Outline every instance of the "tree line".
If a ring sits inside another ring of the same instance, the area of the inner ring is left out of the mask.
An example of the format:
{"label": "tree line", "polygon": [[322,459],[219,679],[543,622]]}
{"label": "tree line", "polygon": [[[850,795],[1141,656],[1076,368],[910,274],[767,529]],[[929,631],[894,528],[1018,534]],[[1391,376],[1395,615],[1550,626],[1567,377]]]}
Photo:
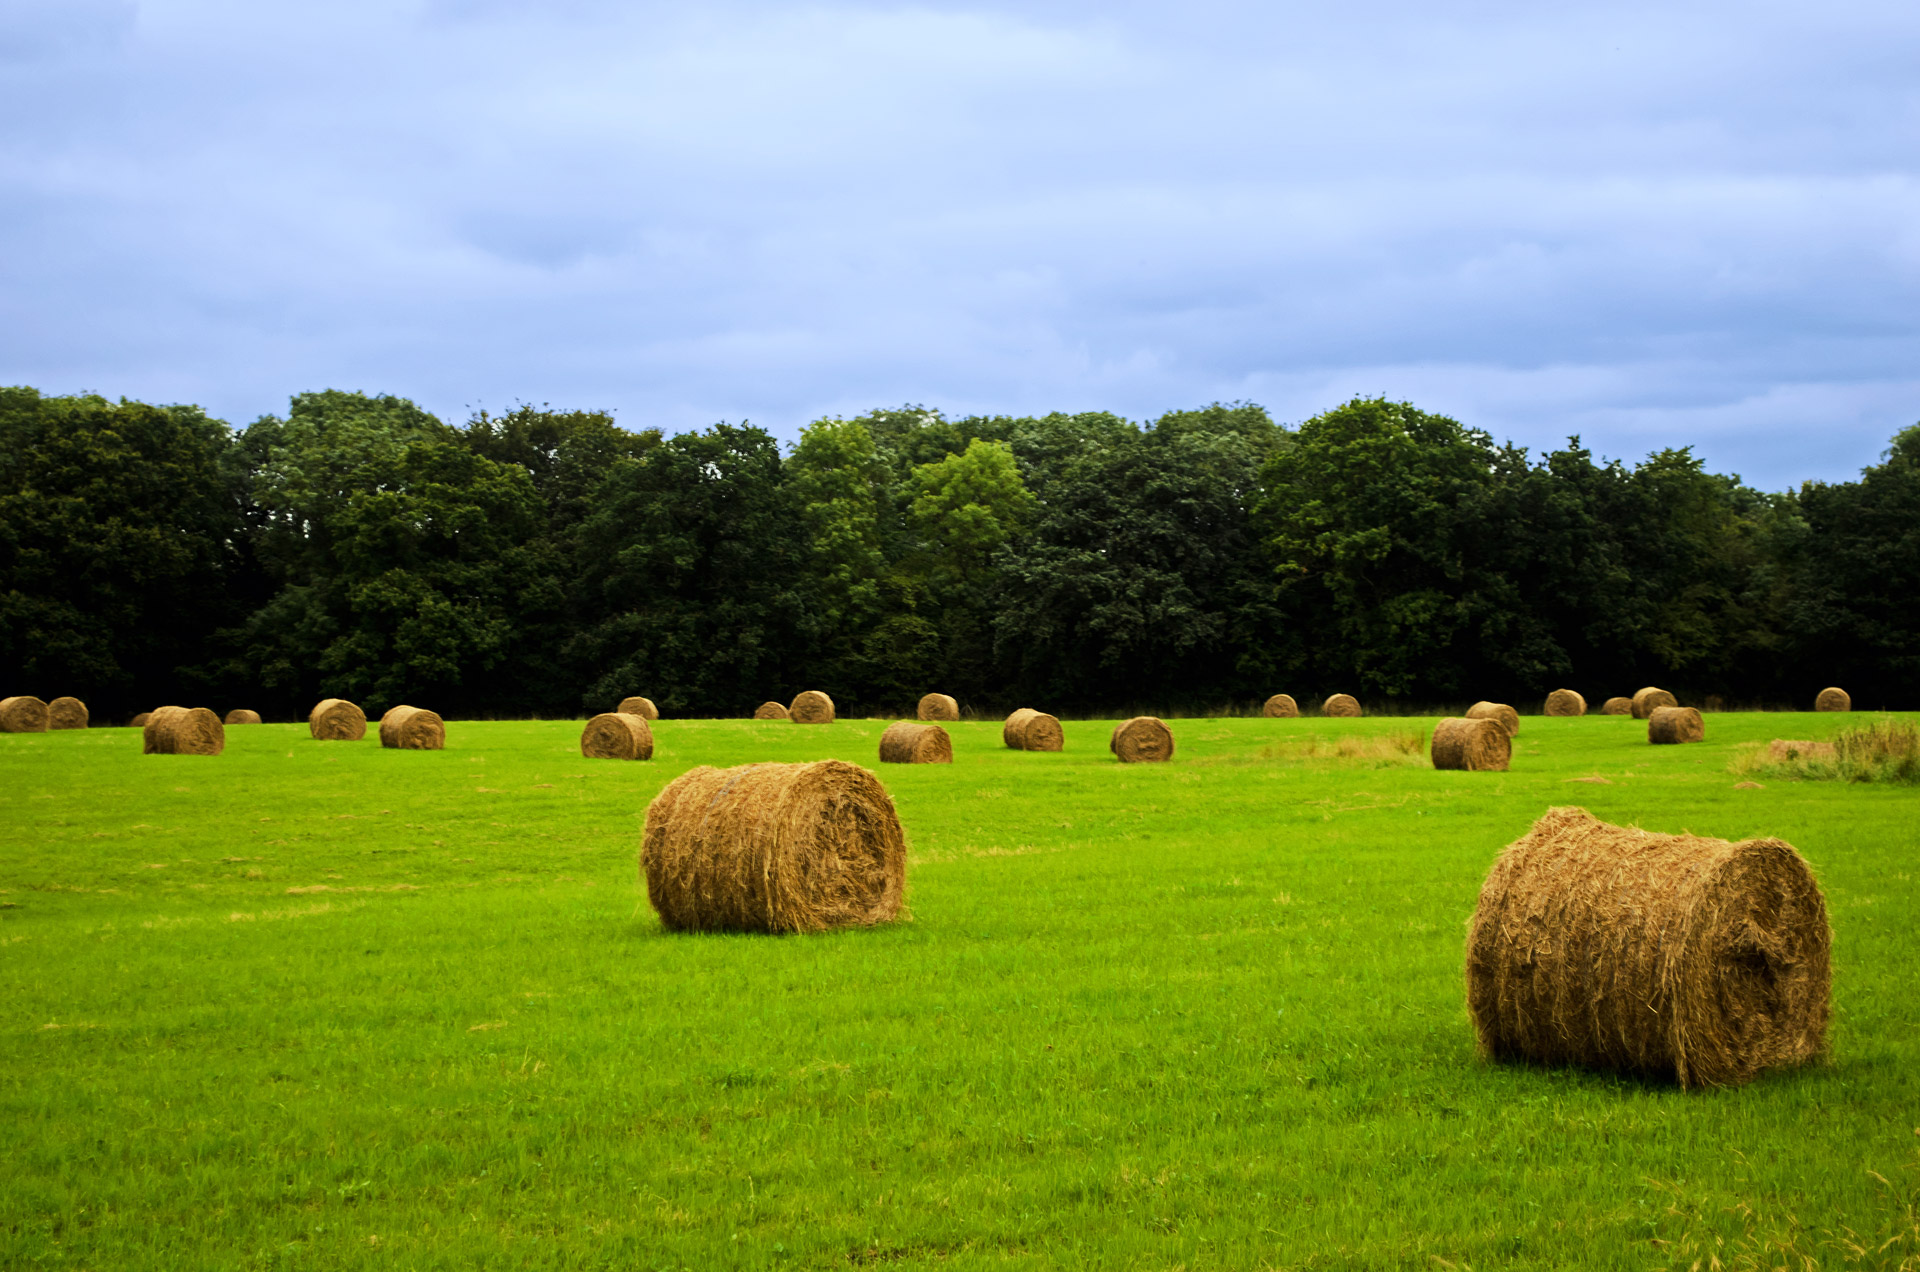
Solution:
{"label": "tree line", "polygon": [[899,713],[933,689],[989,713],[1028,703],[1056,712],[1222,709],[1288,691],[1304,702],[1343,690],[1378,708],[1493,698],[1527,703],[1562,685],[1604,697],[1656,682],[1692,699],[1805,707],[1823,684],[1844,684],[1860,706],[1912,706],[1920,690],[1920,424],[1902,431],[1859,480],[1767,494],[1706,470],[1688,449],[1660,450],[1636,464],[1597,459],[1576,440],[1541,456],[1405,403],[1359,398],[1290,428],[1252,404],[1216,404],[1137,424],[1107,413],[955,418],[915,406],[814,422],[789,449],[747,423],[672,435],[621,429],[607,413],[528,406],[451,426],[403,398],[333,391],[298,394],[287,412],[234,429],[197,408],[0,388],[0,693],[76,694],[106,718],[176,701],[248,707],[289,719],[323,696],[348,697],[375,711],[406,700],[457,716],[577,716],[644,693],[669,714],[729,716],[818,687],[850,712]]}

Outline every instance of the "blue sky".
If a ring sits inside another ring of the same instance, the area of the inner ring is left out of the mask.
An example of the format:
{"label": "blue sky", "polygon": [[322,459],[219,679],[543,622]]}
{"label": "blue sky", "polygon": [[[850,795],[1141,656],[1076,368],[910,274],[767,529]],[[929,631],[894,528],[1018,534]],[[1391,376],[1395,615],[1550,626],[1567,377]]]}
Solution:
{"label": "blue sky", "polygon": [[0,382],[199,404],[236,423],[283,409],[292,392],[329,387],[403,393],[451,420],[522,401],[610,408],[626,426],[681,430],[744,417],[789,438],[811,418],[912,401],[954,413],[1110,409],[1137,419],[1214,400],[1253,399],[1291,423],[1360,393],[1403,398],[1537,448],[1576,432],[1609,457],[1692,443],[1712,466],[1768,488],[1851,476],[1920,413],[1920,5],[1901,3],[1527,4],[750,4],[383,2],[0,0]]}

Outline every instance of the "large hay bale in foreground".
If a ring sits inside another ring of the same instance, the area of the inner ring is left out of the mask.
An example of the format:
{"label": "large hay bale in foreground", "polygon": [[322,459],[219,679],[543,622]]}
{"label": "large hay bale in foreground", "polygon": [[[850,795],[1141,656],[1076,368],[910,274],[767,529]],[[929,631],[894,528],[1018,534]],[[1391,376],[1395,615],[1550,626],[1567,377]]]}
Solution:
{"label": "large hay bale in foreground", "polygon": [[652,700],[643,696],[629,696],[621,701],[616,710],[621,713],[634,715],[650,722],[659,719],[659,712]]}
{"label": "large hay bale in foreground", "polygon": [[224,719],[224,723],[229,726],[247,724],[259,724],[263,722],[261,716],[255,711],[248,709],[233,709],[227,713]]}
{"label": "large hay bale in foreground", "polygon": [[135,715],[129,722],[129,727],[142,728],[151,720],[152,712],[143,712]]}
{"label": "large hay bale in foreground", "polygon": [[757,720],[789,720],[788,708],[783,704],[775,701],[768,701],[762,703],[754,712],[753,718]]}
{"label": "large hay bale in foreground", "polygon": [[1262,716],[1269,718],[1296,718],[1300,715],[1298,706],[1294,698],[1286,694],[1274,694],[1263,704]]}
{"label": "large hay bale in foreground", "polygon": [[1850,695],[1843,689],[1836,687],[1828,687],[1819,692],[1816,698],[1814,710],[1818,712],[1850,712],[1851,707]]}
{"label": "large hay bale in foreground", "polygon": [[1122,763],[1163,762],[1172,758],[1175,745],[1173,735],[1167,725],[1157,717],[1141,716],[1118,723],[1110,738],[1110,750]]}
{"label": "large hay bale in foreground", "polygon": [[960,719],[959,709],[956,699],[946,694],[928,693],[919,700],[916,715],[920,721],[935,721],[954,722]]}
{"label": "large hay bale in foreground", "polygon": [[1444,718],[1436,723],[1430,745],[1431,764],[1437,770],[1490,771],[1508,771],[1510,763],[1511,747],[1510,736],[1496,718]]}
{"label": "large hay bale in foreground", "polygon": [[810,690],[798,694],[788,709],[789,717],[794,723],[803,724],[831,723],[835,718],[835,709],[832,699],[825,692]]}
{"label": "large hay bale in foreground", "polygon": [[1633,716],[1633,704],[1631,698],[1620,696],[1607,698],[1601,708],[1601,714],[1612,716]]}
{"label": "large hay bale in foreground", "polygon": [[383,714],[378,727],[378,735],[382,747],[392,749],[443,750],[445,742],[444,722],[435,712],[406,705],[396,705]]}
{"label": "large hay bale in foreground", "polygon": [[208,755],[220,755],[224,749],[224,728],[219,717],[211,709],[164,706],[153,711],[143,729],[143,754]]}
{"label": "large hay bale in foreground", "polygon": [[1056,717],[1030,708],[1021,708],[1010,714],[1003,726],[1003,742],[1009,749],[1056,752],[1062,751],[1064,736],[1060,722]]}
{"label": "large hay bale in foreground", "polygon": [[1509,738],[1516,737],[1520,727],[1520,718],[1516,709],[1509,705],[1484,701],[1476,703],[1466,711],[1465,716],[1470,719],[1493,719],[1506,731]]}
{"label": "large hay bale in foreground", "polygon": [[1583,717],[1587,711],[1587,704],[1583,696],[1576,691],[1562,688],[1550,692],[1543,706],[1543,714],[1550,717]]}
{"label": "large hay bale in foreground", "polygon": [[758,764],[725,769],[696,767],[669,784],[648,806],[640,863],[650,902],[669,930],[798,933],[888,922],[900,915],[904,899],[905,843],[898,817],[884,787],[873,773],[842,761],[828,760],[805,764]]}
{"label": "large hay bale in foreground", "polygon": [[928,764],[952,762],[952,747],[949,735],[938,724],[901,721],[892,724],[883,732],[879,745],[879,760],[886,763]]}
{"label": "large hay bale in foreground", "polygon": [[48,702],[48,729],[53,730],[87,729],[90,722],[90,714],[85,704],[79,699],[65,695]]}
{"label": "large hay bale in foreground", "polygon": [[366,718],[360,707],[346,700],[330,698],[321,701],[310,711],[310,731],[313,738],[320,740],[337,740],[356,741],[365,738]]}
{"label": "large hay bale in foreground", "polygon": [[1648,719],[1648,741],[1653,744],[1679,744],[1704,741],[1704,723],[1702,715],[1696,708],[1664,706],[1656,709]]}
{"label": "large hay bale in foreground", "polygon": [[1333,717],[1346,718],[1362,716],[1362,709],[1356,698],[1351,695],[1343,693],[1337,693],[1328,697],[1323,704],[1322,711],[1324,717]]}
{"label": "large hay bale in foreground", "polygon": [[581,754],[587,758],[605,758],[625,760],[651,760],[654,748],[654,738],[648,721],[638,714],[617,711],[596,715],[586,723],[580,742]]}
{"label": "large hay bale in foreground", "polygon": [[1677,701],[1673,695],[1665,690],[1649,686],[1638,690],[1631,698],[1631,713],[1635,719],[1649,719],[1654,711],[1662,707],[1677,706]]}
{"label": "large hay bale in foreground", "polygon": [[0,699],[0,733],[47,732],[49,727],[49,709],[47,704],[36,697],[22,695]]}
{"label": "large hay bale in foreground", "polygon": [[1484,1056],[1672,1077],[1684,1087],[1741,1084],[1767,1068],[1804,1062],[1823,1053],[1830,1008],[1830,933],[1822,892],[1792,846],[1775,838],[1729,842],[1689,835],[1666,835],[1602,823],[1580,808],[1553,808],[1497,859],[1484,885],[1469,930],[1466,964],[1468,1006]]}

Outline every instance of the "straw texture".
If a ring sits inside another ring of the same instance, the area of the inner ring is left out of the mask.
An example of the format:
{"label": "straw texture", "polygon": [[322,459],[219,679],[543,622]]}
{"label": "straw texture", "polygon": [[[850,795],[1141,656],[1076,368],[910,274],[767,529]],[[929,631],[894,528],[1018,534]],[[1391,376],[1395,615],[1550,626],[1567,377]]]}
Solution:
{"label": "straw texture", "polygon": [[937,724],[908,721],[892,723],[883,733],[879,745],[879,760],[884,763],[927,764],[952,763],[952,744],[946,730]]}
{"label": "straw texture", "polygon": [[960,718],[957,700],[948,695],[937,693],[930,693],[923,696],[919,701],[916,714],[918,719],[924,721],[955,722]]}
{"label": "straw texture", "polygon": [[262,723],[262,717],[255,711],[248,709],[235,709],[228,712],[224,719],[225,725],[258,724]]}
{"label": "straw texture", "polygon": [[1062,750],[1064,738],[1063,730],[1057,717],[1029,708],[1021,708],[1010,714],[1003,726],[1003,742],[1009,749],[1058,752]]}
{"label": "straw texture", "polygon": [[831,723],[835,718],[835,708],[832,700],[825,692],[810,690],[798,694],[789,707],[789,717],[794,723],[805,724]]}
{"label": "straw texture", "polygon": [[1275,694],[1268,699],[1263,706],[1262,715],[1269,718],[1296,718],[1300,715],[1298,706],[1294,698],[1286,694]]}
{"label": "straw texture", "polygon": [[1577,717],[1585,715],[1588,708],[1584,697],[1576,691],[1562,688],[1552,691],[1547,697],[1543,706],[1543,714],[1550,717]]}
{"label": "straw texture", "polygon": [[365,715],[357,705],[342,699],[331,698],[320,701],[310,712],[310,732],[314,739],[356,741],[365,738],[367,724]]}
{"label": "straw texture", "polygon": [[1163,762],[1172,758],[1175,746],[1172,732],[1163,721],[1156,717],[1142,716],[1132,718],[1117,724],[1110,738],[1110,750],[1122,763]]}
{"label": "straw texture", "polygon": [[1851,712],[1851,696],[1843,689],[1836,687],[1829,687],[1822,690],[1817,696],[1814,709],[1819,712]]}
{"label": "straw texture", "polygon": [[1679,744],[1704,741],[1704,722],[1701,713],[1693,708],[1664,706],[1655,709],[1648,719],[1648,740],[1654,744]]}
{"label": "straw texture", "polygon": [[392,749],[444,750],[445,732],[443,719],[432,711],[405,705],[399,705],[389,709],[382,717],[378,729],[381,746]]}
{"label": "straw texture", "polygon": [[1520,718],[1516,709],[1509,705],[1484,701],[1476,703],[1466,711],[1466,719],[1494,719],[1506,732],[1509,738],[1516,736],[1520,728]]}
{"label": "straw texture", "polygon": [[45,702],[35,697],[22,695],[0,699],[0,732],[16,733],[31,732],[46,732],[49,727],[49,708]]}
{"label": "straw texture", "polygon": [[654,749],[654,739],[650,725],[645,718],[633,713],[618,711],[596,715],[586,722],[580,741],[581,754],[587,758],[604,758],[624,760],[651,760]]}
{"label": "straw texture", "polygon": [[1322,711],[1324,717],[1358,717],[1362,715],[1360,703],[1350,694],[1338,693],[1328,697],[1323,704]]}
{"label": "straw texture", "polygon": [[757,720],[789,720],[789,710],[784,704],[773,701],[767,701],[762,703],[754,712],[753,718]]}
{"label": "straw texture", "polygon": [[650,722],[659,718],[659,712],[652,700],[642,696],[631,696],[622,700],[617,708],[618,712],[636,715]]}
{"label": "straw texture", "polygon": [[1601,708],[1601,714],[1606,715],[1633,716],[1632,698],[1620,696],[1607,698]]}
{"label": "straw texture", "polygon": [[1653,687],[1646,687],[1637,691],[1631,698],[1631,712],[1635,719],[1648,719],[1658,708],[1676,706],[1677,702],[1673,695],[1665,690]]}
{"label": "straw texture", "polygon": [[224,750],[224,728],[219,717],[211,709],[164,706],[153,711],[143,729],[143,754],[160,754],[216,756]]}
{"label": "straw texture", "polygon": [[1488,771],[1508,771],[1512,749],[1510,736],[1496,719],[1459,717],[1442,719],[1434,727],[1430,745],[1430,756],[1433,767],[1438,770]]}
{"label": "straw texture", "polygon": [[85,704],[79,699],[67,695],[53,700],[48,704],[48,729],[55,730],[85,729],[89,727],[90,714]]}

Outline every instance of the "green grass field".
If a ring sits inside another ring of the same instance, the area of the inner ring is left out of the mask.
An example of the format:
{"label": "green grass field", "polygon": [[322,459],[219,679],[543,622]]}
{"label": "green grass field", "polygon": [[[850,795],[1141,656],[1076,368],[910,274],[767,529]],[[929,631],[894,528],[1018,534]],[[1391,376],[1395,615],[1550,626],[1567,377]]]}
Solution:
{"label": "green grass field", "polygon": [[[1525,719],[1510,774],[1439,773],[1383,744],[1423,720],[1179,720],[1172,764],[1121,767],[1106,754],[1107,723],[1069,721],[1064,754],[1005,752],[995,724],[956,724],[953,766],[881,769],[873,760],[883,722],[659,721],[653,763],[581,760],[574,723],[452,723],[440,754],[310,740],[303,725],[231,728],[221,758],[143,757],[137,730],[0,736],[0,1117],[0,1268],[1416,1268],[1913,1267],[1920,1256],[1920,1047],[1914,1011],[1920,794],[1909,788],[1785,781],[1740,791],[1727,763],[1741,741],[1829,737],[1845,716],[1711,715],[1705,745],[1654,748],[1628,718]],[[1833,1063],[1696,1094],[1609,1076],[1482,1064],[1462,1004],[1463,931],[1490,860],[1551,804],[1662,830],[1789,839],[1824,885],[1836,935]],[[642,812],[657,789],[688,766],[844,758],[879,770],[908,830],[910,923],[804,939],[663,934],[635,877]]]}

